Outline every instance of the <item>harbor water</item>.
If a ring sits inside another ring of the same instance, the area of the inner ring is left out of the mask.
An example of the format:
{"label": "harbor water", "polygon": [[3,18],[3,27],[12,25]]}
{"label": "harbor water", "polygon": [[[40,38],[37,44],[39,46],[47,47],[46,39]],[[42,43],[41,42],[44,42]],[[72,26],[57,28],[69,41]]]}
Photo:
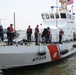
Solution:
{"label": "harbor water", "polygon": [[16,70],[12,72],[8,72],[2,73],[0,75],[76,75],[76,53],[68,57],[61,60],[57,61],[53,63],[49,63],[42,65],[37,66],[35,67],[31,67],[27,69],[19,70],[20,71]]}

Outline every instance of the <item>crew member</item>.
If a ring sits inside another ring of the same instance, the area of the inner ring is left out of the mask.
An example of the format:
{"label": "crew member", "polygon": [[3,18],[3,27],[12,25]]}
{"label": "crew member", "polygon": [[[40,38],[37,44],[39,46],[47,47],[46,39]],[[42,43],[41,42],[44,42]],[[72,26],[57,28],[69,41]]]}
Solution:
{"label": "crew member", "polygon": [[30,24],[27,29],[27,38],[28,42],[32,42],[31,41],[32,29],[30,28]]}
{"label": "crew member", "polygon": [[38,29],[39,25],[37,25],[35,29],[35,44],[38,45],[40,44],[38,44],[39,42],[39,38],[38,40],[39,34],[39,27]]}
{"label": "crew member", "polygon": [[74,31],[73,34],[73,40],[76,41],[76,33]]}
{"label": "crew member", "polygon": [[62,37],[64,33],[65,32],[61,29],[59,32],[59,43],[62,44]]}
{"label": "crew member", "polygon": [[50,29],[51,28],[47,27],[46,39],[46,43],[51,43],[51,37],[50,39],[51,34]]}
{"label": "crew member", "polygon": [[3,28],[0,24],[0,37],[2,43],[4,40],[4,35]]}
{"label": "crew member", "polygon": [[13,26],[13,24],[9,24],[11,25],[7,28],[7,33],[8,45],[13,45],[14,32],[15,32],[15,31],[12,26]]}
{"label": "crew member", "polygon": [[42,42],[46,42],[46,37],[48,30],[47,32],[47,28],[44,28],[44,29],[41,36],[42,38]]}

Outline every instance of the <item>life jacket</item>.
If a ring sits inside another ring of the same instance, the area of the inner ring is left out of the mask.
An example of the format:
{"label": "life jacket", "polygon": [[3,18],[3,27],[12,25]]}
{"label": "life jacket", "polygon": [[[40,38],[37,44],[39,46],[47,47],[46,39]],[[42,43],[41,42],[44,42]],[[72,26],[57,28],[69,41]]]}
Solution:
{"label": "life jacket", "polygon": [[64,34],[64,30],[63,32],[62,30],[58,33],[63,34]]}
{"label": "life jacket", "polygon": [[32,34],[32,29],[30,28],[27,29],[27,34]]}
{"label": "life jacket", "polygon": [[47,34],[50,35],[50,32],[49,29]]}
{"label": "life jacket", "polygon": [[31,28],[29,28],[28,27],[27,32],[30,32],[31,30]]}
{"label": "life jacket", "polygon": [[39,29],[37,27],[35,30],[35,33],[39,33]]}
{"label": "life jacket", "polygon": [[3,29],[1,25],[0,27],[0,31],[3,31]]}
{"label": "life jacket", "polygon": [[9,31],[12,32],[14,29],[11,27],[9,27]]}

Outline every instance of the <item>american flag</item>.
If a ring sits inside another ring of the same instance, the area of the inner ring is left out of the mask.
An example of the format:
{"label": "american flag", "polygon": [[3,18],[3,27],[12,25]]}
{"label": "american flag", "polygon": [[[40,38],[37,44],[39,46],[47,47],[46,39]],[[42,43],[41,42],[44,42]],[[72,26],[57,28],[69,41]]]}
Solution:
{"label": "american flag", "polygon": [[74,1],[72,0],[66,0],[66,4],[69,5],[74,3]]}

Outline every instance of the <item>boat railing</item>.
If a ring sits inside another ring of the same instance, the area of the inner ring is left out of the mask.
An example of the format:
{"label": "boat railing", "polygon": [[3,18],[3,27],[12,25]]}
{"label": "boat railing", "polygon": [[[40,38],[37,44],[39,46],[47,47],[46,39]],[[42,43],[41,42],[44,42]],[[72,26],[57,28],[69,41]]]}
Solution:
{"label": "boat railing", "polygon": [[[32,38],[31,43],[26,40],[28,39],[24,38],[23,38],[19,40],[14,39],[13,41],[14,45],[17,45],[15,46],[19,45],[23,45],[24,42],[26,44],[24,45],[30,44],[30,45],[34,43],[35,43],[35,38],[32,34]],[[66,34],[68,35],[63,35],[62,42],[67,42],[74,41],[73,35],[68,34],[70,35]],[[51,38],[50,36],[50,40],[51,42],[49,43],[55,43],[55,44],[59,43],[59,35],[57,34],[52,34]],[[45,43],[46,44],[45,38],[42,38],[41,35],[40,33],[38,39],[39,39],[39,43]],[[4,42],[0,41],[0,44],[1,46],[4,45],[2,46],[7,45],[7,40],[4,40]],[[25,34],[25,36],[26,36],[26,35]]]}

